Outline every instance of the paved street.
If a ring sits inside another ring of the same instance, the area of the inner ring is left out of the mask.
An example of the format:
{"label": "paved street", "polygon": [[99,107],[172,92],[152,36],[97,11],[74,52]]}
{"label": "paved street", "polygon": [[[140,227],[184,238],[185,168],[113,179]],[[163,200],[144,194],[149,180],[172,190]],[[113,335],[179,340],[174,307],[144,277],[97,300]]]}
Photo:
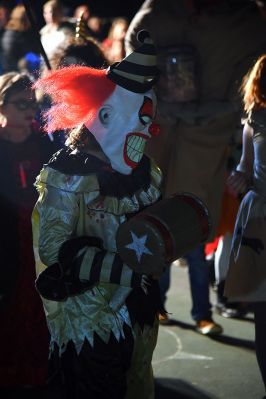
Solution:
{"label": "paved street", "polygon": [[[226,319],[214,313],[214,319],[224,327],[224,333],[215,339],[203,336],[194,330],[194,323],[190,316],[191,301],[187,267],[172,266],[172,282],[168,297],[167,308],[174,323],[170,326],[160,326],[158,343],[153,358],[154,373],[156,380],[156,399],[262,399],[264,390],[256,360],[254,348],[254,331],[253,314],[249,313],[244,320]],[[216,295],[211,291],[212,304]]]}
{"label": "paved street", "polygon": [[[173,266],[171,270],[172,281],[171,288],[168,295],[167,310],[171,312],[172,326],[160,326],[158,343],[154,354],[153,363],[156,386],[156,392],[155,399],[262,399],[264,391],[255,356],[254,347],[254,326],[252,312],[243,320],[226,319],[214,314],[214,319],[224,327],[224,333],[215,339],[203,336],[194,330],[194,323],[190,316],[191,302],[187,267]],[[52,395],[33,391],[23,393],[27,399],[52,399]],[[22,392],[4,392],[0,391],[0,399],[17,399],[22,397]],[[212,303],[215,297],[211,290]]]}

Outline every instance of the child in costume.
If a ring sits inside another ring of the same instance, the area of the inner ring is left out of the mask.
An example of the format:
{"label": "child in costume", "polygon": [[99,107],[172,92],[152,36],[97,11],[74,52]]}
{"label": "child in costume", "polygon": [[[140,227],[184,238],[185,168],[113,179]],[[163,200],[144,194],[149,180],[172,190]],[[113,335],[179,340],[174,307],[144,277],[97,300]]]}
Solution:
{"label": "child in costume", "polygon": [[235,171],[228,177],[228,187],[233,194],[245,193],[249,189],[241,202],[235,225],[228,273],[226,278],[225,289],[225,295],[230,302],[242,302],[251,303],[254,310],[256,355],[265,387],[266,388],[266,269],[266,142],[266,55],[262,55],[257,61],[244,80],[242,87],[244,108],[248,116],[243,131],[243,147],[240,162]]}
{"label": "child in costume", "polygon": [[66,398],[77,399],[90,397],[96,399],[153,398],[154,394],[151,361],[157,338],[160,304],[158,284],[152,277],[136,274],[121,260],[116,248],[116,232],[120,224],[144,208],[160,199],[161,173],[154,163],[143,154],[146,140],[159,133],[159,127],[152,122],[156,109],[156,100],[152,87],[158,78],[155,49],[147,32],[143,31],[138,35],[141,46],[120,62],[107,69],[99,70],[81,66],[73,66],[60,69],[37,81],[36,86],[52,97],[54,104],[48,112],[47,131],[71,129],[65,148],[56,153],[37,178],[36,185],[39,195],[32,218],[37,275],[36,286],[43,301],[51,337],[51,347],[50,362],[55,384],[61,384]]}
{"label": "child in costume", "polygon": [[38,108],[35,91],[31,89],[32,81],[29,75],[16,72],[8,72],[0,76],[0,218],[1,222],[0,243],[0,257],[1,261],[0,276],[0,396],[4,398],[12,396],[23,387],[26,396],[33,395],[46,385],[49,344],[49,336],[41,300],[35,288],[35,263],[32,245],[31,213],[38,197],[33,184],[44,162],[48,161],[52,154],[60,148],[56,140],[51,141],[49,135],[43,136],[35,119],[35,115]]}

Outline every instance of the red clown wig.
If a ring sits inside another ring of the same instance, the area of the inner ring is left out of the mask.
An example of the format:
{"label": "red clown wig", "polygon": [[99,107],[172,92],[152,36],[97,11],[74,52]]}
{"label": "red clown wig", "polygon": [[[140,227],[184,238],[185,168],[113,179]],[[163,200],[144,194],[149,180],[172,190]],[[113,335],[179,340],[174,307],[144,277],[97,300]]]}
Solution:
{"label": "red clown wig", "polygon": [[107,78],[106,70],[96,69],[84,66],[70,66],[51,72],[45,77],[38,80],[33,86],[52,97],[53,105],[45,114],[46,122],[45,130],[49,132],[64,129],[70,129],[86,123],[95,117],[99,108],[107,98],[111,95],[117,85]]}

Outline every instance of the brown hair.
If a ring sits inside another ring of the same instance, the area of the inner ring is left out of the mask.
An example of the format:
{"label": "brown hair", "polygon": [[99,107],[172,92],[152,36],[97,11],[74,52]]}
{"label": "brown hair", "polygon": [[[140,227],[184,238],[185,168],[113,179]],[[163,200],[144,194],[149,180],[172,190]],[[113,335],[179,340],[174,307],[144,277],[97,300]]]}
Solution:
{"label": "brown hair", "polygon": [[244,110],[248,113],[254,109],[262,108],[266,108],[266,53],[258,58],[255,64],[249,71],[244,78],[241,86],[240,91],[243,96]]}
{"label": "brown hair", "polygon": [[25,90],[32,90],[32,82],[30,78],[27,74],[22,74],[15,72],[9,72],[0,76],[0,105],[2,105],[6,103],[11,95]]}
{"label": "brown hair", "polygon": [[15,6],[11,12],[10,17],[4,29],[8,29],[16,31],[26,31],[30,29],[30,23],[27,16],[25,8],[22,4],[20,5]]}

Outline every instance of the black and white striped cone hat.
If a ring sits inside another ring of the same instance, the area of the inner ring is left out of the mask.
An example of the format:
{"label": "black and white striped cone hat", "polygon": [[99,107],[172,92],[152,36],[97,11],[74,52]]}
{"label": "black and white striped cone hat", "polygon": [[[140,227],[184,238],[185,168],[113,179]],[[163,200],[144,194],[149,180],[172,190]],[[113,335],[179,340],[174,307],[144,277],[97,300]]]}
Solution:
{"label": "black and white striped cone hat", "polygon": [[137,93],[144,93],[152,88],[159,78],[160,72],[157,66],[157,61],[156,50],[148,31],[142,29],[138,34],[137,38],[140,43],[142,43],[138,48],[123,59],[122,61],[115,63],[109,67],[107,74],[108,78],[118,85],[130,91]]}

